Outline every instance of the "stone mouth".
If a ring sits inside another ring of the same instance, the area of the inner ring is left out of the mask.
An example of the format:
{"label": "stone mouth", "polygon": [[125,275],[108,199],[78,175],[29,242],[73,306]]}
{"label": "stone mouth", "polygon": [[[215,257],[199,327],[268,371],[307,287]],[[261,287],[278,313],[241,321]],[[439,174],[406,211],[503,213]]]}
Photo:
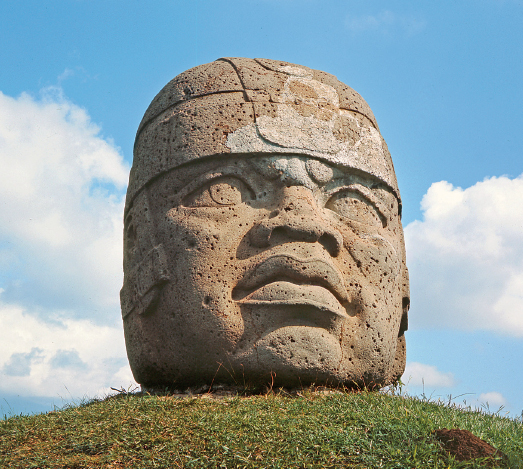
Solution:
{"label": "stone mouth", "polygon": [[286,254],[278,254],[264,260],[249,271],[232,291],[232,298],[240,303],[274,305],[297,305],[304,304],[318,307],[320,309],[327,309],[338,314],[348,315],[349,305],[349,299],[341,273],[332,265],[326,261],[318,258],[304,259]]}
{"label": "stone mouth", "polygon": [[346,310],[335,296],[327,289],[319,285],[303,284],[298,284],[283,280],[278,280],[262,286],[238,301],[243,304],[273,306],[311,306],[318,310],[333,313],[337,315],[346,316]]}

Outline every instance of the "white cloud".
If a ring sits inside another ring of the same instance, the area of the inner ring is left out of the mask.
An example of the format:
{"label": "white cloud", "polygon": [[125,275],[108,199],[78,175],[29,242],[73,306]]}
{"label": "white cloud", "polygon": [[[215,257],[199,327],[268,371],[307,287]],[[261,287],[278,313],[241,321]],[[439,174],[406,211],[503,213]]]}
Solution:
{"label": "white cloud", "polygon": [[506,405],[507,401],[501,393],[497,392],[489,392],[480,394],[478,398],[478,402],[486,406],[492,410],[496,407],[501,407]]}
{"label": "white cloud", "polygon": [[408,362],[406,366],[405,371],[401,380],[410,386],[424,386],[428,388],[435,387],[435,388],[442,387],[452,387],[455,383],[454,378],[452,373],[444,373],[439,371],[435,366],[414,362]]}
{"label": "white cloud", "polygon": [[71,398],[95,395],[111,386],[127,388],[134,383],[126,358],[119,304],[119,290],[122,284],[122,220],[124,197],[129,170],[119,151],[112,142],[102,137],[100,128],[91,121],[87,112],[65,98],[59,88],[47,88],[38,100],[26,94],[13,98],[0,93],[0,284],[0,393]]}
{"label": "white cloud", "polygon": [[19,306],[4,303],[0,299],[0,393],[24,395],[75,397],[94,397],[101,394],[101,390],[111,387],[126,388],[135,384],[127,362],[122,328],[97,325],[88,320],[57,320],[53,322],[45,321]]}
{"label": "white cloud", "polygon": [[[464,393],[463,404],[457,404],[464,409],[476,409],[489,412],[498,412],[508,406],[508,400],[499,392],[486,392],[488,393],[483,393],[478,396],[470,393]],[[510,415],[508,411],[506,415]]]}
{"label": "white cloud", "polygon": [[443,328],[453,327],[465,330],[490,330],[523,338],[523,211],[520,204],[523,199],[523,175],[513,179],[506,177],[492,177],[465,189],[454,187],[445,181],[432,184],[422,201],[424,220],[411,223],[405,229],[408,262],[411,279],[411,310],[410,323],[412,327]]}
{"label": "white cloud", "polygon": [[107,315],[107,308],[118,309],[118,293],[122,280],[122,226],[123,198],[129,172],[118,149],[110,142],[101,137],[99,127],[92,123],[86,111],[64,98],[59,88],[47,88],[38,101],[26,94],[13,98],[0,93],[0,165],[2,169],[0,188],[0,272],[5,280],[0,286],[5,289],[4,297],[20,303],[67,310],[67,314],[79,317],[88,313],[102,322]]}
{"label": "white cloud", "polygon": [[348,15],[345,20],[345,26],[353,33],[360,33],[368,31],[375,32],[380,32],[384,34],[390,34],[397,30],[401,30],[406,35],[411,36],[421,32],[425,27],[425,21],[412,15],[399,15],[387,10],[383,10],[376,15],[359,15],[361,16]]}

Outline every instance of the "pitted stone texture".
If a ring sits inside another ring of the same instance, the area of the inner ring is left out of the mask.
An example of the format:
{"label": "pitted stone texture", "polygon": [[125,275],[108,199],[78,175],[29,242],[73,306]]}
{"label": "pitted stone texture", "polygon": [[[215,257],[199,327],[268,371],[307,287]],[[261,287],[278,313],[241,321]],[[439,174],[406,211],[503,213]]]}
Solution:
{"label": "pitted stone texture", "polygon": [[[137,132],[134,162],[128,190],[127,205],[148,181],[164,172],[196,159],[233,153],[284,153],[303,154],[323,159],[337,165],[359,169],[375,176],[386,183],[399,195],[392,161],[386,145],[381,136],[373,113],[361,96],[332,75],[295,64],[264,59],[226,58],[188,70],[177,76],[160,91],[147,110]],[[154,147],[154,157],[141,162],[142,149]],[[153,142],[151,135],[157,135]]]}
{"label": "pitted stone texture", "polygon": [[182,102],[198,97],[215,94],[238,91],[243,92],[243,88],[236,73],[229,63],[221,61],[217,61],[209,64],[202,65],[189,70],[171,80],[153,100],[149,106],[145,114],[139,127],[138,132],[149,122],[155,117],[166,110]]}
{"label": "pitted stone texture", "polygon": [[147,388],[196,386],[207,383],[237,385],[273,383],[278,386],[336,385],[381,386],[399,379],[405,367],[405,337],[409,296],[399,194],[390,156],[370,110],[360,96],[331,75],[287,62],[226,58],[185,72],[170,82],[150,104],[138,131],[125,211],[124,280],[121,297],[127,352],[135,379]]}

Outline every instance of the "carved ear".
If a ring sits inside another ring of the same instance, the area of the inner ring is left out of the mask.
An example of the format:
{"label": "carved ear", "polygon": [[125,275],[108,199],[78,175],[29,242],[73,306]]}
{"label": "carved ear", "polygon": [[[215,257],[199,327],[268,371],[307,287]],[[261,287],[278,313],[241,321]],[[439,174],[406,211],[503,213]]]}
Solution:
{"label": "carved ear", "polygon": [[395,356],[394,361],[390,370],[388,384],[394,383],[398,381],[404,373],[406,364],[406,344],[405,337],[402,333],[402,335],[398,337],[397,342],[396,352]]}
{"label": "carved ear", "polygon": [[409,277],[408,270],[405,264],[403,262],[401,279],[402,281],[401,289],[402,297],[402,315],[398,334],[395,358],[390,370],[390,374],[389,383],[394,383],[400,379],[404,372],[406,364],[406,342],[404,333],[408,328],[408,313],[410,305],[410,298]]}
{"label": "carved ear", "polygon": [[136,312],[142,315],[151,313],[157,303],[161,289],[166,282],[170,280],[170,276],[167,266],[167,259],[163,246],[155,242],[155,230],[149,206],[147,188],[143,189],[136,197],[126,213],[124,224],[124,283],[120,293],[121,306],[123,319],[131,313]]}
{"label": "carved ear", "polygon": [[408,268],[403,261],[402,272],[402,277],[401,279],[402,283],[401,287],[402,297],[402,315],[400,327],[399,332],[399,336],[403,335],[408,328],[408,313],[410,306],[410,294],[409,277]]}
{"label": "carved ear", "polygon": [[124,284],[120,292],[122,315],[123,319],[133,311],[142,315],[152,312],[159,298],[159,294],[164,284],[170,280],[170,275],[167,266],[167,258],[163,246],[160,244],[149,251],[142,259],[131,271],[125,275]]}

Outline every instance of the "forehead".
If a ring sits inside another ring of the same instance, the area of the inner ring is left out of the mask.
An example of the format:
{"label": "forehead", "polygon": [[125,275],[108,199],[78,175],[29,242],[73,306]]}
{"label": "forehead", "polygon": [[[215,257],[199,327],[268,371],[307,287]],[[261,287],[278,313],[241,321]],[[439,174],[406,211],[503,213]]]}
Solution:
{"label": "forehead", "polygon": [[321,188],[330,186],[335,181],[359,180],[370,186],[380,185],[375,179],[367,175],[343,168],[337,167],[325,161],[304,156],[286,156],[274,155],[247,159],[246,161],[250,169],[268,180],[278,180],[287,186],[302,186],[306,187],[312,191],[320,190]]}
{"label": "forehead", "polygon": [[[312,189],[324,186],[334,180],[345,178],[357,178],[371,185],[387,188],[387,184],[375,176],[356,169],[336,165],[321,159],[312,158],[306,155],[272,155],[268,156],[247,154],[248,155],[222,156],[218,158],[207,158],[187,164],[166,172],[155,179],[159,181],[171,180],[173,182],[186,183],[190,182],[187,178],[201,175],[207,173],[227,173],[255,177],[256,175],[267,180],[279,180],[286,185],[301,185]],[[394,191],[389,189],[390,193],[394,195]]]}

